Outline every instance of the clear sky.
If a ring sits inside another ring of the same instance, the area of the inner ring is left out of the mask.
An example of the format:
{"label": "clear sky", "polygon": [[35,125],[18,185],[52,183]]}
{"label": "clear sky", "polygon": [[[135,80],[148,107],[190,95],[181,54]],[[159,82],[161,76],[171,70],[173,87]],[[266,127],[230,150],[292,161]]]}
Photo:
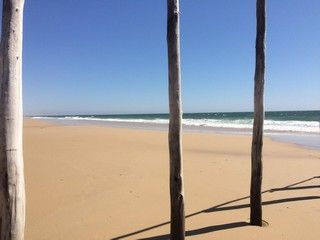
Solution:
{"label": "clear sky", "polygon": [[[55,114],[153,113],[168,112],[166,26],[166,0],[160,0],[32,0],[25,0],[24,35],[23,78],[24,108],[25,114]],[[226,111],[253,111],[253,82],[255,54],[255,0],[181,0],[181,47],[183,112]],[[266,110],[320,110],[320,0],[267,0],[267,49]]]}

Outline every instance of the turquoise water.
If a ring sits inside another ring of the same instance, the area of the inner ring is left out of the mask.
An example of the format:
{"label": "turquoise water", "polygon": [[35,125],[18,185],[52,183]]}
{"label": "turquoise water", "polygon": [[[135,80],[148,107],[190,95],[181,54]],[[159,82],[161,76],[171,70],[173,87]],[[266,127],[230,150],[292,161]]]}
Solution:
{"label": "turquoise water", "polygon": [[[273,133],[283,132],[288,133],[297,133],[320,134],[320,111],[274,111],[272,112],[266,112],[265,117],[264,129],[266,132]],[[223,129],[230,130],[235,129],[238,131],[249,131],[252,129],[253,121],[253,112],[209,112],[207,113],[187,113],[183,114],[183,125],[186,126],[204,128]],[[110,115],[71,115],[49,116],[39,116],[36,118],[46,118],[82,121],[80,120],[91,121],[127,123],[163,124],[167,124],[169,115],[167,114],[118,114],[114,115],[108,114]]]}
{"label": "turquoise water", "polygon": [[[265,119],[268,120],[291,121],[315,121],[320,122],[320,110],[318,111],[271,111],[265,113]],[[253,119],[253,112],[207,112],[205,113],[184,113],[182,118],[189,119],[215,119],[230,120],[234,120]],[[51,116],[54,117],[70,117],[95,118],[108,119],[112,118],[123,119],[144,119],[148,120],[157,119],[168,119],[169,115],[167,114],[107,114],[105,115],[63,115]]]}

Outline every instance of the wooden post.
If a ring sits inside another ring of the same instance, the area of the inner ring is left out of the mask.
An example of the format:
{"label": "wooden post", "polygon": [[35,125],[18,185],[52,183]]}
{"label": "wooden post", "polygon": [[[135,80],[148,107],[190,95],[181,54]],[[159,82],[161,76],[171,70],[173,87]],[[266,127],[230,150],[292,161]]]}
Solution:
{"label": "wooden post", "polygon": [[252,166],[251,173],[250,207],[250,221],[251,225],[262,226],[262,203],[261,196],[262,174],[262,159],[263,137],[264,111],[264,92],[265,70],[265,38],[266,18],[265,14],[266,10],[265,4],[265,0],[257,0],[256,11],[257,24],[256,43],[256,62],[255,66],[254,89],[254,118],[252,142],[251,161]]}
{"label": "wooden post", "polygon": [[22,126],[23,122],[22,103],[21,78],[22,60],[22,40],[23,18],[23,12],[24,0],[3,0],[2,27],[0,51],[0,240],[24,240],[25,214],[25,198],[24,171],[22,147]]}
{"label": "wooden post", "polygon": [[182,150],[181,129],[182,125],[181,94],[181,83],[180,60],[180,50],[179,15],[179,0],[167,0],[167,35],[168,57],[169,93],[169,108],[170,112],[169,129],[169,144],[170,166],[170,188],[171,210],[171,223],[170,227],[171,237],[172,240],[185,240],[185,224],[184,201],[182,163]]}

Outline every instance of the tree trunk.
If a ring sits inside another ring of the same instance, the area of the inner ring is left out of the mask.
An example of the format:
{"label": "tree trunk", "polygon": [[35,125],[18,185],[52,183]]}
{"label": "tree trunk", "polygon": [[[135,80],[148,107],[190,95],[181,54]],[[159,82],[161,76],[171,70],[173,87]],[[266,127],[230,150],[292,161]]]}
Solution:
{"label": "tree trunk", "polygon": [[252,143],[251,162],[252,166],[251,173],[251,180],[250,203],[250,221],[251,225],[262,226],[262,205],[261,196],[262,174],[262,158],[263,136],[264,112],[264,92],[265,70],[265,27],[266,23],[265,12],[265,0],[257,0],[256,11],[257,24],[256,47],[256,59],[254,83],[254,117],[253,132]]}
{"label": "tree trunk", "polygon": [[23,122],[22,103],[21,78],[22,58],[22,42],[23,12],[24,0],[3,0],[2,29],[0,51],[0,240],[20,240],[24,239],[25,216],[25,199],[24,172],[22,146],[22,126]]}
{"label": "tree trunk", "polygon": [[167,35],[168,57],[169,92],[169,108],[170,112],[169,131],[169,144],[170,166],[170,187],[171,209],[171,223],[170,228],[172,240],[181,240],[185,239],[185,224],[184,201],[183,183],[182,164],[182,159],[181,122],[182,118],[181,103],[181,92],[180,53],[179,14],[179,0],[167,0]]}

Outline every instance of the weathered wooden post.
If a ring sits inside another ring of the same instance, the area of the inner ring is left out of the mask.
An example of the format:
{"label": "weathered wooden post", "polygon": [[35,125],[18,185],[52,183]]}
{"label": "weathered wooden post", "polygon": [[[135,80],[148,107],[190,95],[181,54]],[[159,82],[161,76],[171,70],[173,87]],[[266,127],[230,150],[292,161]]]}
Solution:
{"label": "weathered wooden post", "polygon": [[262,175],[262,158],[263,136],[264,112],[264,92],[265,70],[265,45],[266,11],[265,0],[257,0],[256,5],[256,14],[257,24],[256,31],[257,29],[256,38],[256,62],[255,66],[254,89],[254,114],[253,133],[252,140],[251,163],[252,167],[251,172],[251,179],[250,202],[250,221],[251,225],[262,226],[262,202],[261,197]]}
{"label": "weathered wooden post", "polygon": [[180,47],[179,12],[179,0],[167,0],[167,35],[168,57],[169,93],[169,109],[170,113],[169,128],[169,144],[170,166],[170,188],[171,210],[171,224],[170,228],[172,240],[181,240],[185,239],[185,224],[184,201],[182,165],[182,150],[181,129],[182,125],[181,94],[181,83],[180,60]]}
{"label": "weathered wooden post", "polygon": [[24,172],[22,141],[22,127],[23,122],[21,82],[22,76],[22,42],[23,14],[24,0],[3,0],[2,27],[0,51],[0,240],[20,240],[24,239],[25,218],[25,195]]}

